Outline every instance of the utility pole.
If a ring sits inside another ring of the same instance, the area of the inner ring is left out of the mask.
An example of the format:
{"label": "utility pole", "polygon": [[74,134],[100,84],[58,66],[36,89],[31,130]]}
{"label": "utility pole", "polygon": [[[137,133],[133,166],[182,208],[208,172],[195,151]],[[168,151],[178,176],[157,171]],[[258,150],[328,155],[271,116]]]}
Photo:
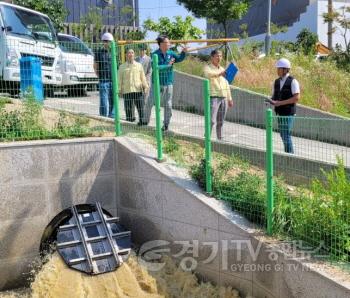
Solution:
{"label": "utility pole", "polygon": [[328,15],[329,19],[328,24],[328,47],[331,51],[333,47],[333,23],[332,19],[333,15],[333,0],[328,0]]}
{"label": "utility pole", "polygon": [[135,32],[136,28],[136,13],[135,0],[131,1],[133,2],[132,5],[132,11],[133,25],[133,29]]}
{"label": "utility pole", "polygon": [[267,57],[270,53],[271,39],[271,0],[268,0],[268,11],[267,28],[267,33],[265,39],[265,53]]}

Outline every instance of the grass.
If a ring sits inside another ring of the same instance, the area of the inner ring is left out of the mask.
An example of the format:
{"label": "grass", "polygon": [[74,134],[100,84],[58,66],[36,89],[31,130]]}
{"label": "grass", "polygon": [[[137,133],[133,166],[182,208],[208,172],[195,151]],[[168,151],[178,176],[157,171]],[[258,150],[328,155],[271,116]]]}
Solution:
{"label": "grass", "polygon": [[[311,184],[307,186],[291,187],[280,178],[275,179],[274,195],[275,201],[274,226],[273,230],[276,236],[299,241],[300,248],[308,249],[311,254],[331,260],[348,263],[350,262],[350,236],[348,232],[350,228],[350,178],[346,173],[343,162],[338,159],[338,167],[330,172],[323,172],[324,176],[322,180],[313,179]],[[266,219],[266,184],[265,171],[257,167],[251,165],[246,161],[235,155],[230,156],[219,153],[213,153],[212,171],[213,179],[213,196],[229,202],[233,209],[239,212],[252,222],[265,227]],[[204,190],[205,188],[205,175],[204,150],[200,145],[174,138],[165,138],[164,143],[165,151],[176,163],[188,169],[191,175]]]}
{"label": "grass", "polygon": [[[314,61],[313,57],[298,55],[291,55],[286,57],[291,60],[292,65],[291,74],[297,78],[301,86],[301,98],[300,103],[304,105],[350,118],[350,74],[337,68],[334,63],[326,61],[322,62]],[[276,70],[274,66],[277,57],[268,57],[260,59],[255,59],[248,55],[242,55],[237,60],[239,71],[233,85],[267,95],[271,95],[272,84],[276,77]],[[178,70],[191,74],[199,76],[203,76],[203,68],[206,62],[194,57],[190,57],[183,62],[175,65]]]}
{"label": "grass", "polygon": [[43,119],[44,110],[41,104],[30,98],[24,100],[22,104],[12,104],[11,100],[0,98],[0,141],[28,140],[43,139],[79,137],[92,135],[91,131],[89,128],[89,122],[88,118],[81,116],[71,116],[64,112],[60,112],[57,122],[53,121],[49,126]]}
{"label": "grass", "polygon": [[5,105],[7,104],[11,104],[12,102],[10,99],[6,98],[1,98],[0,96],[0,110],[4,109]]}

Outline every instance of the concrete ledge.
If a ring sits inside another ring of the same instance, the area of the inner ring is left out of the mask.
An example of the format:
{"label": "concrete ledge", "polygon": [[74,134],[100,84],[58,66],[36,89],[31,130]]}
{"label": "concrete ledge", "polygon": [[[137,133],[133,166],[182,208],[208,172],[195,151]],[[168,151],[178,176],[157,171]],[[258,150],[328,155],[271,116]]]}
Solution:
{"label": "concrete ledge", "polygon": [[[328,171],[335,169],[337,165],[325,162],[283,153],[274,153],[274,171],[276,175],[282,175],[287,183],[294,185],[309,184],[312,178],[324,179],[324,176],[320,170],[321,169]],[[256,148],[248,147],[231,143],[212,141],[212,151],[225,154],[236,154],[253,165],[257,166],[265,170],[266,151]],[[170,132],[169,136],[177,137],[183,140],[196,143],[204,147],[204,139],[198,137]],[[350,176],[350,168],[346,166],[345,170]]]}
{"label": "concrete ledge", "polygon": [[[118,161],[123,157],[122,167],[125,171],[120,171],[120,189],[130,189],[126,199],[119,196],[118,202],[120,216],[124,224],[133,231],[133,240],[140,245],[151,240],[164,240],[169,242],[170,253],[179,253],[179,241],[198,241],[198,273],[206,279],[219,284],[233,286],[239,289],[242,294],[257,297],[306,297],[310,298],[331,297],[350,297],[350,279],[348,275],[331,267],[324,266],[321,270],[309,262],[288,256],[275,240],[264,237],[263,232],[252,225],[239,215],[231,210],[225,203],[206,196],[182,169],[166,163],[159,164],[153,158],[153,153],[145,150],[145,145],[139,140],[124,137],[116,139],[116,149],[118,153],[130,152],[126,155],[118,156]],[[218,251],[214,258],[208,263],[204,263],[210,253],[208,249],[208,243],[217,243]],[[144,173],[145,169],[150,169],[149,174],[143,177],[140,173]],[[254,270],[254,266],[266,268],[264,271]],[[120,191],[120,196],[126,196],[125,191]],[[133,183],[135,190],[131,189],[129,183]],[[144,232],[138,232],[141,226]],[[143,183],[136,183],[140,179]],[[127,170],[124,165],[129,165]]]}
{"label": "concrete ledge", "polygon": [[30,271],[29,265],[38,257],[41,238],[46,227],[53,218],[64,209],[75,204],[101,202],[102,206],[115,215],[117,206],[116,199],[117,198],[115,145],[114,138],[85,138],[79,139],[38,141],[7,143],[0,143],[0,291],[18,286],[23,286]]}

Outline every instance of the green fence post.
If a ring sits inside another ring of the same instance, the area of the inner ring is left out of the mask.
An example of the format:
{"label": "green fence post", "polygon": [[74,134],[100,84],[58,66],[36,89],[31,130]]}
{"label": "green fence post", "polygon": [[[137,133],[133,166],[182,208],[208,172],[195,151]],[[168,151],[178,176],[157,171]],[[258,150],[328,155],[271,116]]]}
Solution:
{"label": "green fence post", "polygon": [[152,58],[152,66],[153,70],[152,74],[153,78],[153,93],[155,101],[155,105],[156,125],[156,129],[157,149],[157,160],[159,161],[163,161],[163,153],[162,134],[161,127],[160,106],[160,85],[159,74],[158,59],[158,55],[154,54]]}
{"label": "green fence post", "polygon": [[116,136],[120,136],[121,134],[120,110],[119,107],[119,97],[118,92],[119,94],[118,85],[118,81],[117,70],[118,72],[117,65],[117,52],[116,45],[115,41],[112,41],[111,44],[112,67],[112,86],[113,98],[115,117],[115,130]]}
{"label": "green fence post", "polygon": [[268,235],[272,235],[273,225],[273,211],[274,207],[273,184],[273,115],[271,109],[267,109],[266,112],[266,175],[267,183],[266,181],[267,189],[267,233]]}
{"label": "green fence post", "polygon": [[211,161],[212,158],[211,153],[211,117],[210,96],[210,92],[209,81],[204,79],[203,83],[203,87],[205,116],[205,161],[206,183],[206,192],[211,194],[212,190],[212,182]]}

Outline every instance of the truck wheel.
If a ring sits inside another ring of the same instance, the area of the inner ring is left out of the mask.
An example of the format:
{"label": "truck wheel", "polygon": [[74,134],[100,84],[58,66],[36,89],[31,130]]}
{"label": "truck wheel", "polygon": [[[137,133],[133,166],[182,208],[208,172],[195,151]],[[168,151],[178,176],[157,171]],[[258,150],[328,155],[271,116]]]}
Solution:
{"label": "truck wheel", "polygon": [[68,91],[67,92],[69,97],[77,97],[86,96],[87,94],[87,85],[81,85],[77,86],[74,86],[68,87]]}
{"label": "truck wheel", "polygon": [[44,96],[45,98],[50,97],[54,97],[54,89],[51,87],[45,87],[44,90]]}
{"label": "truck wheel", "polygon": [[17,90],[13,89],[15,90],[9,90],[9,93],[11,97],[18,97],[19,96],[19,92],[21,91]]}

